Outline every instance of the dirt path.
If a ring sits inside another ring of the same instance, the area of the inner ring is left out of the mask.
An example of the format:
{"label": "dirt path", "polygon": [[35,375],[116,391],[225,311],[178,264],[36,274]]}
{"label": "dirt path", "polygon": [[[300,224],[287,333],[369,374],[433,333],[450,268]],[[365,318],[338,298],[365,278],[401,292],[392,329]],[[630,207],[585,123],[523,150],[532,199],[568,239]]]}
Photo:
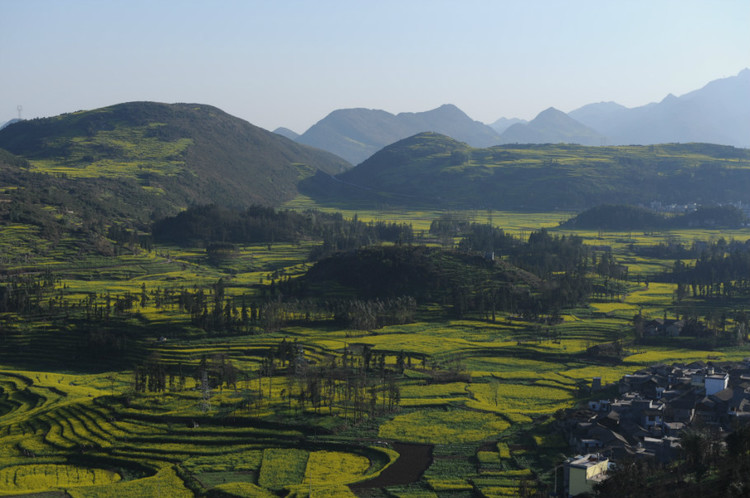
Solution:
{"label": "dirt path", "polygon": [[393,443],[392,448],[398,452],[400,456],[391,466],[386,469],[377,477],[373,479],[351,485],[350,488],[355,494],[359,490],[378,488],[407,484],[418,481],[422,475],[432,463],[432,457],[433,445],[412,443]]}

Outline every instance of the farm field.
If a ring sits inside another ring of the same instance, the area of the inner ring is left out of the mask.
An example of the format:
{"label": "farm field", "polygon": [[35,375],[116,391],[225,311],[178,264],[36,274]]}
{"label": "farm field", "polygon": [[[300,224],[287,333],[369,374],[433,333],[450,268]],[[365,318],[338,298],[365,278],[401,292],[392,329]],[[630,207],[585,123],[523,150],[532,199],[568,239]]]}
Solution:
{"label": "farm field", "polygon": [[[19,313],[0,313],[0,496],[49,492],[51,496],[404,496],[517,496],[520,489],[544,491],[554,482],[553,470],[570,451],[551,427],[556,412],[585,402],[594,377],[610,385],[624,375],[656,363],[740,360],[750,355],[747,346],[698,347],[684,337],[652,344],[634,343],[633,316],[653,318],[677,314],[688,305],[706,306],[689,296],[677,304],[675,284],[657,280],[674,262],[635,255],[631,248],[675,240],[750,239],[750,229],[730,231],[684,230],[654,234],[576,232],[557,228],[565,213],[493,213],[492,223],[519,237],[545,227],[551,234],[583,237],[585,245],[609,248],[616,259],[630,269],[623,293],[612,299],[592,298],[588,305],[562,310],[557,323],[543,323],[507,312],[498,312],[495,321],[479,316],[448,318],[421,307],[412,322],[359,331],[301,311],[280,328],[238,327],[230,332],[199,328],[201,317],[180,303],[206,289],[206,302],[220,293],[233,304],[221,312],[239,323],[244,310],[281,282],[293,281],[312,266],[307,256],[318,241],[242,245],[233,259],[208,265],[204,249],[161,245],[110,256],[72,256],[65,241],[44,245],[35,230],[20,224],[0,228],[3,271],[53,276],[43,289],[42,313],[33,320]],[[364,221],[408,222],[427,239],[430,223],[442,213],[385,210],[381,212],[343,211]],[[586,353],[594,346],[617,343],[626,350],[618,362]],[[314,207],[310,199],[299,198],[287,206],[297,209]],[[490,214],[472,211],[465,216],[484,223]],[[96,326],[89,326],[83,317],[101,317]]]}

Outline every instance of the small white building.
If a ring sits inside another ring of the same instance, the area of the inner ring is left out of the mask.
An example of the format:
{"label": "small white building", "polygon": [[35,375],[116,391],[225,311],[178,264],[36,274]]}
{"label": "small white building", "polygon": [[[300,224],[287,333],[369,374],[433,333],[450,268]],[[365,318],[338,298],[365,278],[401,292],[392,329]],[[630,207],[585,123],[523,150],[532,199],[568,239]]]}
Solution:
{"label": "small white building", "polygon": [[571,497],[584,493],[591,493],[595,484],[603,481],[607,477],[606,473],[608,469],[609,463],[608,459],[598,454],[587,454],[587,455],[572,457],[565,462],[565,496]]}
{"label": "small white building", "polygon": [[708,396],[715,394],[727,388],[728,387],[729,375],[725,373],[723,374],[717,374],[707,375],[704,380],[704,384],[707,397]]}

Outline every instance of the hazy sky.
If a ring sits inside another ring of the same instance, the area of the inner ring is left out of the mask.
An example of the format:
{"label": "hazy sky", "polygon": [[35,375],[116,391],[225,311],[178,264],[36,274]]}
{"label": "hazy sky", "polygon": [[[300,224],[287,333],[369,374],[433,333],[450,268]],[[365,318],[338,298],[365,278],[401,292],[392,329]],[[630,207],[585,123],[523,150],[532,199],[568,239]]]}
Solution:
{"label": "hazy sky", "polygon": [[670,92],[680,96],[715,79],[735,75],[750,64],[750,0],[483,0],[361,0],[174,1],[144,0],[0,0],[0,123],[17,116],[17,105],[22,105],[25,119],[137,100],[208,103],[269,130],[283,125],[301,133],[336,108],[358,107],[383,109],[394,113],[424,111],[448,102],[457,105],[474,119],[489,123],[503,116],[530,119],[550,105],[567,112],[588,103],[611,100],[632,107],[663,99]]}

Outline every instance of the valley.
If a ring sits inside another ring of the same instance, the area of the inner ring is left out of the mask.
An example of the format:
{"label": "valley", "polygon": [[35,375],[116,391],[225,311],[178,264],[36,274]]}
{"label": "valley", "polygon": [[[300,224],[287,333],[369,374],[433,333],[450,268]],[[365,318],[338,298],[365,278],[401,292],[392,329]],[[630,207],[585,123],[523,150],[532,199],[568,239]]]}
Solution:
{"label": "valley", "polygon": [[[592,401],[617,397],[620,378],[656,364],[742,362],[748,357],[749,231],[743,203],[750,176],[748,150],[709,144],[591,147],[567,144],[471,146],[439,133],[419,133],[385,147],[354,168],[341,158],[262,130],[209,106],[137,102],[12,124],[0,133],[0,189],[0,494],[42,496],[456,496],[537,496],[563,492],[562,464],[577,452],[562,428]],[[719,492],[730,485],[720,472],[705,478]],[[698,471],[677,459],[689,482],[699,479]],[[680,334],[653,332],[678,322]],[[639,452],[637,441],[627,442],[628,451]]]}
{"label": "valley", "polygon": [[[312,264],[307,257],[316,240],[240,245],[227,261],[209,264],[204,248],[155,245],[148,249],[124,243],[115,256],[77,257],[64,245],[5,260],[5,275],[28,275],[35,283],[26,309],[2,313],[2,469],[1,491],[10,494],[56,490],[60,496],[140,496],[168,488],[170,495],[252,496],[278,494],[372,495],[379,488],[397,496],[517,496],[521,491],[552,490],[555,467],[570,450],[554,429],[555,413],[585,402],[593,377],[600,377],[605,385],[648,365],[676,361],[740,361],[747,356],[747,348],[683,337],[651,344],[636,341],[632,318],[679,314],[691,306],[703,313],[725,311],[731,328],[737,300],[689,298],[676,302],[675,284],[659,282],[659,275],[671,269],[673,261],[637,256],[633,247],[729,237],[741,241],[750,238],[750,230],[678,230],[646,235],[622,232],[572,231],[555,228],[561,214],[492,212],[492,223],[519,240],[544,227],[555,236],[578,236],[594,251],[608,251],[629,270],[616,297],[594,298],[561,310],[555,320],[499,310],[494,319],[478,309],[454,318],[440,302],[419,302],[412,318],[403,323],[365,329],[344,327],[326,310],[285,309],[282,321],[263,320],[272,310],[261,304],[285,282],[303,275]],[[346,214],[366,223],[385,219],[410,223],[420,244],[448,249],[455,244],[430,234],[430,226],[444,211],[398,212],[357,211]],[[406,481],[386,478],[411,445],[422,445],[430,456],[415,457],[426,470]],[[218,312],[228,318],[213,326],[195,319],[180,301],[205,292],[207,321],[216,320],[215,302],[222,293]],[[10,224],[1,230],[5,244],[35,246],[33,228]],[[625,354],[615,360],[585,354],[592,345],[621,342]],[[455,216],[479,223],[487,222],[488,212],[455,212]],[[301,197],[293,204],[298,208],[313,206]],[[15,294],[31,282],[12,287]]]}

